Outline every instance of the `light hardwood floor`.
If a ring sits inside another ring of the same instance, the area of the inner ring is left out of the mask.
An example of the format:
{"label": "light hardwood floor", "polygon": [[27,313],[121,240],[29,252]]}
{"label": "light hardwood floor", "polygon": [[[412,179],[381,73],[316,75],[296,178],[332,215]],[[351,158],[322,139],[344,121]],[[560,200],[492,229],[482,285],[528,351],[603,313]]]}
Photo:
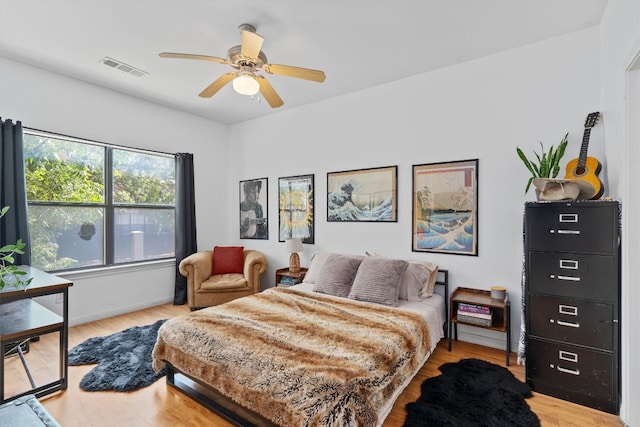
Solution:
{"label": "light hardwood floor", "polygon": [[[40,401],[55,419],[64,427],[123,427],[160,426],[226,427],[230,424],[173,388],[168,387],[163,379],[146,388],[131,393],[103,392],[83,392],[78,385],[83,375],[90,370],[92,366],[75,366],[69,368],[69,387],[66,391],[43,397]],[[446,341],[443,340],[418,374],[396,402],[384,425],[389,427],[402,426],[405,418],[405,404],[419,398],[421,383],[427,378],[441,374],[437,368],[445,363],[471,357],[480,358],[504,367],[504,351],[475,345],[459,341],[454,343],[452,352],[447,351]],[[540,394],[534,393],[534,397],[528,399],[529,405],[541,420],[542,426],[573,426],[577,427],[598,426],[622,426],[617,416],[595,410]],[[172,317],[190,312],[186,306],[175,306],[167,304],[70,328],[69,344],[70,348],[91,337],[107,335],[134,326],[150,324],[159,319]],[[31,350],[27,355],[36,380],[55,376],[58,364],[57,357],[51,358],[52,354],[57,354],[58,334],[50,334],[42,337],[40,341],[31,344]],[[13,391],[28,388],[28,380],[18,358],[14,356],[6,359],[6,378],[5,385],[7,396]],[[524,380],[524,367],[516,365],[515,355],[512,354],[510,369],[518,379]]]}

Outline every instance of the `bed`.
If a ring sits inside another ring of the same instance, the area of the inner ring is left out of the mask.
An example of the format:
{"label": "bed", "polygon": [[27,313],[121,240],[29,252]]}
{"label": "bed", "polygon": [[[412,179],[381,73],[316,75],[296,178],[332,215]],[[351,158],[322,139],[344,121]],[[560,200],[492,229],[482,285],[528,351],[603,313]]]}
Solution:
{"label": "bed", "polygon": [[381,426],[400,394],[423,365],[447,330],[448,271],[431,269],[425,282],[424,263],[373,257],[361,257],[336,254],[323,254],[312,261],[305,282],[295,286],[270,288],[260,293],[168,320],[160,330],[153,354],[153,368],[167,370],[167,382],[237,425],[326,426]]}

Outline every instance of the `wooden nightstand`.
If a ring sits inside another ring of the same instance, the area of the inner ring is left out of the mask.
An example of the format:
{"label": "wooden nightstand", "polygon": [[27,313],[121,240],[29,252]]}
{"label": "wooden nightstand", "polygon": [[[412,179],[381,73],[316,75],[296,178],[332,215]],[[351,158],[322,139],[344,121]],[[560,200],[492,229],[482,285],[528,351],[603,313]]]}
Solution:
{"label": "wooden nightstand", "polygon": [[[450,301],[450,318],[448,340],[448,350],[451,351],[452,339],[452,328],[455,335],[455,340],[457,340],[457,323],[464,324],[464,325],[489,329],[506,333],[506,365],[509,366],[511,340],[510,329],[510,304],[508,292],[503,300],[499,300],[491,298],[491,291],[470,288],[458,287],[451,296]],[[484,325],[473,322],[469,322],[458,318],[458,308],[461,303],[486,307],[490,308],[492,313],[490,325]]]}
{"label": "wooden nightstand", "polygon": [[309,268],[301,268],[299,273],[290,272],[288,268],[282,268],[277,270],[276,269],[275,282],[275,286],[289,286],[300,283],[302,282]]}

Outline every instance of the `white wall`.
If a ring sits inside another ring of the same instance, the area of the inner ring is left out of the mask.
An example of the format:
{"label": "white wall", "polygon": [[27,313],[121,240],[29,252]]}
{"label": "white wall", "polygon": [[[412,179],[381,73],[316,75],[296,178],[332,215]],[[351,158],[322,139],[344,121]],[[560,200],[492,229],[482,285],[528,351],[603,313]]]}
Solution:
{"label": "white wall", "polygon": [[[277,177],[315,173],[315,245],[306,245],[301,264],[305,266],[313,252],[321,250],[360,254],[367,250],[398,257],[430,260],[449,270],[452,287],[467,286],[487,289],[492,285],[506,285],[515,304],[512,313],[513,348],[517,342],[520,320],[518,307],[522,261],[522,223],[523,201],[534,199],[533,193],[523,196],[528,173],[515,153],[516,145],[528,152],[538,148],[538,141],[543,141],[547,147],[558,144],[566,132],[570,132],[566,161],[578,156],[586,115],[599,108],[599,30],[594,28],[581,32],[403,80],[234,126],[231,131],[230,157],[244,160],[230,172],[229,216],[235,227],[230,227],[228,240],[267,252],[270,264],[266,282],[273,286],[275,269],[286,266],[288,257],[278,240]],[[412,164],[479,158],[479,257],[411,252]],[[326,218],[326,173],[330,172],[398,164],[398,223],[327,223]],[[238,180],[269,177],[269,215],[270,241],[239,240],[238,232]],[[468,332],[482,337],[460,334],[463,339],[503,348],[504,335],[469,327]]]}
{"label": "white wall", "polygon": [[[220,201],[227,198],[227,153],[228,130],[226,126],[99,87],[0,57],[0,118],[22,120],[23,126],[125,146],[157,150],[170,153],[181,152],[194,153],[199,247],[208,247],[211,241],[227,239],[227,211],[220,208]],[[67,275],[75,284],[70,290],[70,323],[77,324],[165,302],[172,301],[175,272],[174,263],[116,272],[110,271],[99,274]]]}
{"label": "white wall", "polygon": [[640,289],[639,285],[640,267],[637,261],[640,253],[640,228],[637,221],[640,216],[640,200],[635,183],[640,180],[640,172],[637,166],[640,159],[640,77],[640,2],[627,0],[610,0],[601,24],[602,42],[602,102],[606,147],[605,158],[609,166],[605,171],[614,196],[622,201],[622,275],[623,279],[621,324],[622,330],[622,396],[621,419],[629,426],[640,425],[640,408],[637,404],[640,400],[640,372],[637,368],[637,361],[640,350],[640,339],[635,328],[640,322],[640,313],[637,309],[637,304],[640,299]]}

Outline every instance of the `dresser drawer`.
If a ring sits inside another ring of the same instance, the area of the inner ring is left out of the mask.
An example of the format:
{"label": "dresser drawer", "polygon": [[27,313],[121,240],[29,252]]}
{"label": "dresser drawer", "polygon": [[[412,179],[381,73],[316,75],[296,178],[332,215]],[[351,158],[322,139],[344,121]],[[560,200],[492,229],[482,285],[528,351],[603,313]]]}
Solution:
{"label": "dresser drawer", "polygon": [[617,250],[618,242],[618,211],[616,205],[605,202],[589,203],[581,202],[560,202],[547,204],[533,203],[526,205],[526,234],[527,248],[531,250],[563,252],[576,252],[613,254]]}
{"label": "dresser drawer", "polygon": [[580,394],[602,402],[601,406],[607,410],[611,408],[611,402],[617,402],[617,384],[615,376],[615,361],[612,353],[596,351],[561,343],[554,343],[533,339],[529,339],[527,343],[526,370],[527,382],[542,385],[533,389],[544,393],[544,384],[553,385],[557,388],[566,390],[568,394]]}
{"label": "dresser drawer", "polygon": [[595,255],[571,253],[528,251],[528,276],[527,281],[530,292],[572,297],[611,302],[616,302],[618,291],[618,270],[616,257],[609,255]]}
{"label": "dresser drawer", "polygon": [[528,334],[533,336],[611,351],[614,345],[613,340],[615,331],[613,319],[613,305],[566,298],[553,297],[530,294],[527,307],[534,312],[528,318]]}

